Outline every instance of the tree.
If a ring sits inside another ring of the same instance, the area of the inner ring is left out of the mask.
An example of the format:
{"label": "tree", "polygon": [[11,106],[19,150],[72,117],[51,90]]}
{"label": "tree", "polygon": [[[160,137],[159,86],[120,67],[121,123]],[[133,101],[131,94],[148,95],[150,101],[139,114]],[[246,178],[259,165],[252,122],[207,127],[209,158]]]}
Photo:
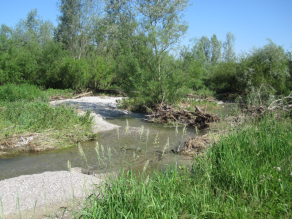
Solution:
{"label": "tree", "polygon": [[27,15],[26,19],[21,19],[17,24],[15,28],[9,28],[4,25],[1,26],[0,35],[1,35],[0,44],[0,70],[1,68],[0,79],[1,83],[20,83],[29,81],[32,83],[38,83],[41,76],[40,71],[40,60],[42,56],[42,50],[46,43],[52,40],[53,26],[51,22],[47,21],[44,22],[41,17],[37,14],[37,10],[33,9]]}
{"label": "tree", "polygon": [[228,32],[226,36],[226,40],[223,44],[223,51],[224,49],[223,55],[223,59],[227,62],[231,62],[236,60],[235,51],[234,52],[235,46],[235,39],[236,39],[234,35],[230,32]]}
{"label": "tree", "polygon": [[16,26],[16,27],[13,34],[14,40],[24,43],[24,44],[31,43],[35,42],[36,43],[40,46],[53,39],[53,33],[55,28],[52,23],[48,20],[49,21],[43,21],[43,19],[38,15],[37,10],[38,9],[32,9],[28,14],[25,20],[21,19]]}
{"label": "tree", "polygon": [[[187,28],[187,24],[181,20],[181,13],[185,10],[188,5],[188,0],[177,0],[173,1],[167,0],[163,1],[155,0],[138,0],[134,2],[136,11],[133,12],[137,14],[130,24],[130,27],[135,29],[129,33],[124,32],[120,42],[120,50],[118,71],[123,81],[124,88],[128,91],[130,95],[135,96],[140,95],[140,97],[146,99],[150,102],[173,101],[175,91],[181,86],[182,73],[170,52],[175,44],[179,42],[180,38],[186,33]],[[124,71],[127,67],[128,71]]]}
{"label": "tree", "polygon": [[203,54],[205,55],[206,61],[210,61],[211,57],[211,46],[210,41],[207,36],[203,36],[202,38],[201,36],[200,43],[200,48]]}
{"label": "tree", "polygon": [[59,6],[59,10],[61,14],[58,18],[59,23],[57,29],[55,33],[55,37],[59,42],[63,42],[70,53],[75,59],[80,59],[84,54],[85,56],[86,48],[91,42],[92,38],[91,30],[92,32],[92,27],[95,17],[97,14],[97,2],[94,0],[60,0]]}
{"label": "tree", "polygon": [[246,57],[241,60],[240,72],[238,70],[237,78],[243,88],[248,89],[251,87],[259,88],[263,84],[268,84],[271,86],[279,93],[285,92],[286,87],[285,86],[286,82],[289,77],[289,61],[287,56],[282,46],[277,46],[272,40],[268,39],[269,43],[261,48],[253,48],[252,52]]}
{"label": "tree", "polygon": [[[204,83],[205,75],[207,74],[207,70],[205,62],[205,59],[202,59],[198,58],[198,55],[194,49],[195,48],[191,49],[188,47],[184,46],[181,51],[180,54],[180,59],[182,60],[183,64],[184,65],[180,68],[185,72],[185,77],[186,79],[184,85],[189,88],[195,90],[201,89],[204,88]],[[198,52],[203,56],[205,55],[202,52]]]}
{"label": "tree", "polygon": [[211,38],[211,60],[212,64],[216,64],[219,60],[220,62],[221,56],[221,50],[222,46],[218,39],[217,38],[216,34],[212,34],[214,35]]}
{"label": "tree", "polygon": [[288,60],[289,76],[288,80],[286,82],[286,88],[290,91],[292,91],[292,53],[291,51],[288,51],[287,53],[286,51],[286,55]]}

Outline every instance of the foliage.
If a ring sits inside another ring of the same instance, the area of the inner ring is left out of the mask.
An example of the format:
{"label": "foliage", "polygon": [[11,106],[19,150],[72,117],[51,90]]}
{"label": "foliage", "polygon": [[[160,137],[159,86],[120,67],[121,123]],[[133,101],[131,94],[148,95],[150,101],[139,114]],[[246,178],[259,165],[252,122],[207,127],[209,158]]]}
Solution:
{"label": "foliage", "polygon": [[89,66],[86,60],[84,59],[75,60],[70,57],[66,57],[63,61],[60,67],[60,77],[62,85],[60,86],[63,88],[72,88],[76,90],[85,87],[87,81],[85,80],[88,78]]}
{"label": "foliage", "polygon": [[239,82],[240,87],[247,89],[252,86],[259,88],[261,84],[268,84],[272,86],[279,93],[285,92],[285,84],[288,77],[289,77],[288,60],[283,48],[274,44],[270,39],[268,44],[261,48],[254,48],[251,54],[247,55],[247,57],[242,58],[241,62],[240,69],[237,74],[237,79]]}
{"label": "foliage", "polygon": [[60,0],[58,6],[61,14],[62,15],[58,16],[59,24],[55,32],[55,36],[58,41],[64,43],[71,56],[75,59],[79,59],[85,55],[88,46],[90,41],[92,40],[92,36],[91,32],[92,30],[91,26],[96,15],[97,1],[87,0]]}
{"label": "foliage", "polygon": [[116,78],[116,74],[114,73],[115,63],[115,62],[112,57],[108,57],[108,58],[93,54],[92,53],[90,57],[88,60],[90,67],[88,79],[88,84],[87,86],[95,89],[98,88],[109,88],[111,84],[115,82]]}
{"label": "foliage", "polygon": [[207,77],[208,71],[204,61],[200,60],[202,59],[197,59],[196,56],[199,55],[195,52],[199,52],[200,51],[191,50],[188,47],[184,47],[181,51],[181,60],[183,64],[182,70],[183,69],[185,73],[185,78],[184,85],[188,88],[195,90],[201,89],[205,87],[204,80],[208,78]]}
{"label": "foliage", "polygon": [[234,132],[221,138],[219,142],[209,149],[204,156],[197,157],[192,170],[182,166],[173,166],[164,171],[156,171],[148,176],[144,171],[139,173],[121,170],[118,177],[110,178],[96,188],[96,192],[89,197],[82,211],[74,212],[76,217],[89,218],[178,218],[186,217],[191,218],[280,218],[291,217],[292,189],[291,143],[292,137],[290,133],[292,129],[291,121],[277,121],[268,115],[260,122]]}
{"label": "foliage", "polygon": [[237,91],[241,88],[237,86],[236,73],[238,64],[234,62],[221,62],[211,68],[211,74],[208,82],[210,87],[216,91],[219,92],[233,91]]}
{"label": "foliage", "polygon": [[213,34],[212,38],[211,39],[211,55],[212,53],[211,60],[213,64],[215,64],[219,61],[221,60],[221,52],[222,44],[217,38],[216,34]]}
{"label": "foliage", "polygon": [[229,31],[226,35],[226,40],[223,44],[223,59],[227,62],[232,62],[236,61],[235,48],[235,36],[230,32]]}
{"label": "foliage", "polygon": [[292,90],[292,52],[287,52],[286,55],[288,60],[289,76],[286,81],[286,89],[290,91]]}
{"label": "foliage", "polygon": [[285,52],[281,46],[277,46],[270,39],[268,44],[261,48],[255,48],[238,59],[235,54],[235,37],[231,32],[227,32],[225,42],[220,41],[214,33],[210,39],[206,36],[196,39],[191,47],[185,46],[177,50],[180,40],[187,30],[187,25],[182,19],[184,10],[188,7],[188,0],[172,1],[167,0],[162,3],[158,1],[108,1],[102,4],[96,0],[60,0],[58,6],[60,12],[58,26],[54,27],[50,21],[44,21],[38,14],[36,9],[31,10],[25,19],[21,19],[12,29],[2,23],[0,30],[0,85],[29,83],[48,88],[81,90],[86,88],[95,89],[107,89],[111,87],[121,88],[130,97],[135,99],[135,109],[141,109],[156,103],[166,102],[170,104],[175,103],[187,93],[203,89],[219,92],[233,92],[249,94],[259,89],[263,83],[273,87],[276,94],[288,95],[292,89],[291,76],[291,52]]}
{"label": "foliage", "polygon": [[[163,3],[155,1],[136,1],[137,17],[127,19],[132,35],[126,34],[120,39],[119,44],[120,51],[117,60],[117,70],[118,76],[123,81],[122,86],[127,93],[131,96],[136,96],[144,99],[145,104],[156,103],[165,101],[171,103],[178,95],[177,91],[182,85],[183,73],[180,68],[180,64],[169,52],[171,48],[185,33],[187,29],[187,25],[180,20],[179,13],[183,11],[187,6],[187,1],[164,1]],[[128,30],[122,29],[123,33]]]}

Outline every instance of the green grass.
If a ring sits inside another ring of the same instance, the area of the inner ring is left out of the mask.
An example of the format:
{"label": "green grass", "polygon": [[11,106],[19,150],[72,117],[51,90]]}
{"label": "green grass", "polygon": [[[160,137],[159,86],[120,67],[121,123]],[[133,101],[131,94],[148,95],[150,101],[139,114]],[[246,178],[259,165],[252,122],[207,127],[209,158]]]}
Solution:
{"label": "green grass", "polygon": [[23,100],[27,101],[31,101],[38,100],[44,102],[48,102],[49,98],[47,94],[36,86],[35,85],[25,84],[18,85],[10,84],[6,84],[8,85],[0,86],[0,102],[4,103],[18,101]]}
{"label": "green grass", "polygon": [[23,101],[34,101],[45,102],[49,102],[50,98],[51,97],[60,96],[64,96],[69,98],[72,97],[73,91],[69,89],[63,90],[55,89],[51,89],[43,90],[35,85],[25,84],[16,85],[12,84],[5,84],[7,85],[0,86],[0,101],[1,105],[2,105],[8,102]]}
{"label": "green grass", "polygon": [[74,90],[68,89],[62,90],[58,89],[54,89],[50,88],[51,89],[48,89],[44,91],[47,95],[52,97],[57,96],[63,96],[67,98],[71,98],[72,97],[74,92],[72,91]]}
{"label": "green grass", "polygon": [[89,110],[84,116],[78,116],[74,108],[65,106],[55,107],[54,108],[50,107],[48,103],[40,102],[32,102],[18,101],[6,104],[6,110],[0,111],[2,121],[8,125],[17,125],[20,129],[34,131],[38,131],[52,128],[56,130],[61,130],[68,127],[73,126],[77,124],[81,125],[90,125],[92,121],[92,117],[91,119]]}
{"label": "green grass", "polygon": [[91,124],[92,120],[89,112],[83,116],[78,116],[74,109],[75,108],[63,106],[51,108],[48,103],[49,99],[49,96],[56,96],[68,94],[69,90],[58,90],[50,89],[43,91],[35,85],[24,84],[18,85],[9,84],[4,86],[0,86],[0,105],[4,106],[0,109],[0,118],[2,125],[2,129],[6,126],[18,126],[18,129],[37,131],[54,128],[52,129],[60,130],[77,124],[83,126],[87,126]]}
{"label": "green grass", "polygon": [[[92,120],[89,112],[82,116],[78,115],[74,108],[65,106],[50,107],[49,102],[51,96],[71,96],[71,90],[52,90],[54,89],[43,90],[34,85],[25,84],[17,85],[7,84],[9,85],[0,86],[0,144],[6,141],[7,137],[22,135],[40,131],[44,135],[50,135],[50,138],[57,139],[56,142],[62,143],[64,147],[70,145],[74,142],[86,139],[84,136],[90,137]],[[74,138],[73,142],[69,138]],[[67,144],[65,141],[66,138]]]}
{"label": "green grass", "polygon": [[292,151],[292,126],[291,119],[278,121],[268,116],[262,120],[224,136],[206,152],[205,156],[196,158],[191,171],[170,166],[166,172],[156,171],[148,177],[145,172],[137,174],[131,171],[124,172],[120,171],[119,177],[110,179],[96,189],[96,193],[89,197],[83,210],[75,214],[76,217],[89,218],[292,218],[292,165],[291,161]]}

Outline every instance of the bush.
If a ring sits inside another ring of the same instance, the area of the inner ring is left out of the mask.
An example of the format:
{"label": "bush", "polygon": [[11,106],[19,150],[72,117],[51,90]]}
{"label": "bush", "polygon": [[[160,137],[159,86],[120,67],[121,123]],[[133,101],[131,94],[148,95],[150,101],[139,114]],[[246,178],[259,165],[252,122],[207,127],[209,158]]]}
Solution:
{"label": "bush", "polygon": [[243,89],[248,89],[248,90],[252,87],[259,88],[263,84],[268,84],[276,90],[278,94],[288,94],[286,90],[286,81],[289,76],[288,62],[288,58],[284,51],[284,49],[280,46],[275,45],[270,39],[268,44],[261,48],[254,48],[251,54],[246,57],[242,58],[240,66],[236,76],[238,81],[239,86]]}
{"label": "bush", "polygon": [[70,57],[66,57],[63,61],[59,70],[59,78],[61,82],[61,88],[66,88],[66,89],[70,88],[76,90],[84,88],[86,86],[87,78],[88,80],[89,65],[85,59],[75,60]]}
{"label": "bush", "polygon": [[209,88],[213,89],[218,92],[227,92],[238,91],[239,87],[237,86],[236,73],[238,64],[234,62],[222,62],[213,66],[211,70],[211,74],[208,82],[206,83],[211,87]]}

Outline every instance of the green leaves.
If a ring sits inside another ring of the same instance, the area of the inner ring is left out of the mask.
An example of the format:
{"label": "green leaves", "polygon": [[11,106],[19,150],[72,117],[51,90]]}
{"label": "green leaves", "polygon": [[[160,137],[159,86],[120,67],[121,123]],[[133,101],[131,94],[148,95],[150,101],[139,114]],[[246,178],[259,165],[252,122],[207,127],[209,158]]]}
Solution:
{"label": "green leaves", "polygon": [[247,88],[247,89],[252,86],[259,88],[263,83],[271,85],[278,93],[282,93],[285,89],[286,80],[289,76],[288,62],[288,58],[285,53],[283,48],[274,44],[270,39],[268,44],[261,48],[254,48],[252,52],[246,58],[242,58],[241,63],[240,70],[237,74],[238,81],[240,81],[240,86]]}
{"label": "green leaves", "polygon": [[180,18],[180,13],[188,6],[188,1],[138,1],[133,3],[136,5],[136,17],[122,21],[122,26],[131,26],[130,33],[120,37],[118,43],[119,47],[117,59],[117,73],[122,82],[121,86],[130,96],[139,98],[142,103],[147,105],[163,101],[168,102],[172,102],[178,98],[178,91],[182,86],[184,82],[182,67],[182,63],[171,55],[172,48],[179,40],[181,36],[185,34],[187,26]]}

